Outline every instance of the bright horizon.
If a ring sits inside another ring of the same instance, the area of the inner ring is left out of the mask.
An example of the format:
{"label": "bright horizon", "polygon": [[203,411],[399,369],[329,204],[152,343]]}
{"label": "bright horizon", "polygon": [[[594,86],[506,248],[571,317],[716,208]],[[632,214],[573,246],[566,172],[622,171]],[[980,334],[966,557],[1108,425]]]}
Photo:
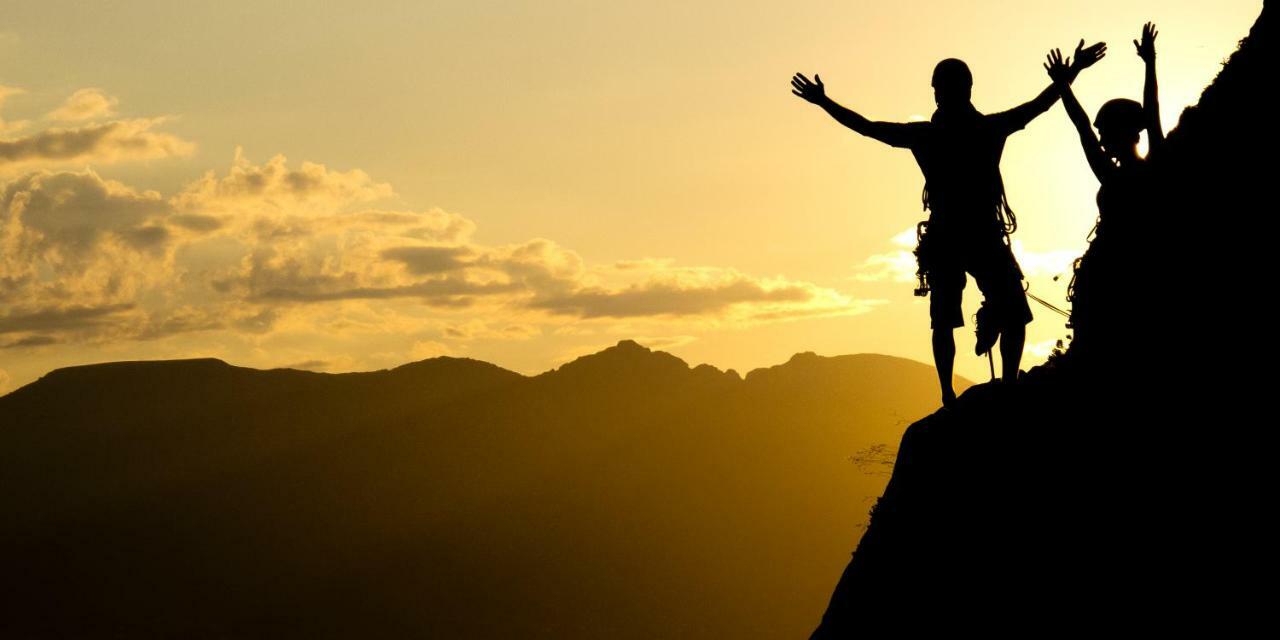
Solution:
{"label": "bright horizon", "polygon": [[[878,7],[712,2],[609,6],[555,0],[535,3],[327,3],[323,14],[280,4],[226,2],[204,7],[140,1],[118,6],[50,2],[15,7],[0,36],[0,394],[61,366],[123,360],[215,357],[240,366],[370,371],[439,355],[476,358],[531,376],[628,338],[696,364],[745,372],[782,363],[796,353],[881,353],[930,363],[927,304],[914,296],[912,249],[923,181],[910,153],[858,136],[789,92],[792,73],[821,74],[832,98],[874,120],[911,120],[933,112],[929,75],[938,59],[960,56],[975,72],[974,104],[993,112],[1029,100],[1049,83],[1041,64],[1048,48],[1072,49],[1079,39],[1108,42],[1108,56],[1074,84],[1089,114],[1112,97],[1141,98],[1142,67],[1131,43],[1147,20],[1156,23],[1162,117],[1168,130],[1214,76],[1261,10],[1262,2],[1155,2],[899,3]],[[1019,218],[1014,248],[1035,294],[1063,307],[1070,262],[1082,253],[1097,213],[1094,181],[1060,105],[1008,140],[1002,167],[1010,202]],[[1052,343],[1068,333],[1061,318],[1035,303],[1022,368],[1042,363]],[[986,381],[987,361],[971,355],[977,287],[965,289],[966,326],[957,331],[957,375]]]}

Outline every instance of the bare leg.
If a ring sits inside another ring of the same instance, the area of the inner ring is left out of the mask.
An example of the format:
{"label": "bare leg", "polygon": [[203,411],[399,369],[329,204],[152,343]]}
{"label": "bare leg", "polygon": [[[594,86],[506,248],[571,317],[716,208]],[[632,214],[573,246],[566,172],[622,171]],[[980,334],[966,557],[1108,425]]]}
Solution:
{"label": "bare leg", "polygon": [[1017,379],[1025,340],[1025,325],[1019,325],[1015,327],[1005,329],[1002,333],[1000,339],[1000,350],[1002,362],[1002,378],[1004,382],[1012,382]]}
{"label": "bare leg", "polygon": [[944,405],[950,404],[956,397],[953,386],[953,372],[954,358],[956,349],[953,334],[953,328],[933,329],[932,339],[933,353],[942,393],[942,400]]}

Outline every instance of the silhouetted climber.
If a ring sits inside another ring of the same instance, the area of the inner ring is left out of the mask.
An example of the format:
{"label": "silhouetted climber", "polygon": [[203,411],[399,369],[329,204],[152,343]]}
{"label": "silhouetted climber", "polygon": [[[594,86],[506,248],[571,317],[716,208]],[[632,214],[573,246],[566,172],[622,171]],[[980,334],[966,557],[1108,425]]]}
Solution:
{"label": "silhouetted climber", "polygon": [[[1012,382],[1018,375],[1025,336],[1025,325],[1033,319],[1022,284],[1023,275],[1009,245],[1009,234],[1016,229],[1016,219],[1006,199],[999,164],[1006,138],[1049,109],[1058,98],[1059,90],[1052,84],[1031,101],[1000,113],[982,115],[971,103],[972,74],[964,62],[953,58],[938,62],[932,80],[937,108],[929,122],[894,123],[872,121],[830,99],[818,74],[815,83],[799,72],[791,79],[794,94],[826,110],[835,120],[859,133],[895,147],[910,148],[925,178],[923,205],[931,213],[922,228],[916,253],[923,281],[920,293],[931,292],[930,311],[933,353],[945,405],[955,399],[952,377],[955,352],[954,329],[964,325],[961,304],[967,273],[972,274],[985,299],[977,321],[977,354],[988,353],[999,337],[1003,380]],[[1102,42],[1085,49],[1081,40],[1067,81],[1105,55]]]}
{"label": "silhouetted climber", "polygon": [[[1095,135],[1085,112],[1071,90],[1072,62],[1063,59],[1060,50],[1051,51],[1044,66],[1062,95],[1064,107],[1077,130],[1089,165],[1100,183],[1097,199],[1099,213],[1089,250],[1077,264],[1069,294],[1072,305],[1071,320],[1074,333],[1072,349],[1081,358],[1097,352],[1098,346],[1124,337],[1137,329],[1137,317],[1126,311],[1124,304],[1133,280],[1127,272],[1127,260],[1121,260],[1116,247],[1138,247],[1151,194],[1149,165],[1137,150],[1141,130],[1148,130],[1148,157],[1159,153],[1164,137],[1159,117],[1154,42],[1157,32],[1152,23],[1144,25],[1141,41],[1133,40],[1138,54],[1145,62],[1144,104],[1121,98],[1108,101],[1099,110],[1094,123],[1099,135]],[[1099,318],[1104,311],[1109,315],[1104,321]]]}

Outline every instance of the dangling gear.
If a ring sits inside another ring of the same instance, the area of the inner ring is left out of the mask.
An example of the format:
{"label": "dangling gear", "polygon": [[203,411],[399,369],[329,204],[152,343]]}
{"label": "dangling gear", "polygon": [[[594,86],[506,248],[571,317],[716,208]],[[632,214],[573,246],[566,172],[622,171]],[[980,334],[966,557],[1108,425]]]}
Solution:
{"label": "dangling gear", "polygon": [[977,312],[975,321],[976,329],[975,355],[979,356],[990,353],[1001,333],[992,317],[992,307],[984,300],[980,308]]}
{"label": "dangling gear", "polygon": [[916,274],[918,285],[913,294],[918,297],[926,297],[931,291],[927,278],[928,272],[932,265],[933,257],[929,240],[927,233],[928,221],[922,221],[917,224],[916,230],[917,246],[913,252],[917,260],[918,268]]}

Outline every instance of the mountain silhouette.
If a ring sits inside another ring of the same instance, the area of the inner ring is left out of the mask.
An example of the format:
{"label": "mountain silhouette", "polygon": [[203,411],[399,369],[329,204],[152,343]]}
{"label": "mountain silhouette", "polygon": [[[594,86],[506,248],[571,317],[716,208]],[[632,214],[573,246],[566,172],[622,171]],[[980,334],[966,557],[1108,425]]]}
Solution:
{"label": "mountain silhouette", "polygon": [[1256,23],[1196,105],[1186,110],[1151,165],[1157,188],[1146,207],[1117,222],[1133,230],[1109,245],[1092,245],[1084,258],[1104,267],[1093,277],[1116,284],[1107,298],[1079,301],[1103,310],[1088,352],[1073,347],[1010,384],[974,386],[954,404],[911,425],[904,434],[890,480],[814,634],[814,639],[969,630],[1039,635],[1054,631],[1240,634],[1271,616],[1256,578],[1272,575],[1274,548],[1266,505],[1274,502],[1270,439],[1258,422],[1270,413],[1258,363],[1270,361],[1256,347],[1272,332],[1258,315],[1233,306],[1257,294],[1252,277],[1275,252],[1271,200],[1268,153],[1275,147],[1275,119],[1258,108],[1269,103],[1275,63],[1272,7],[1267,1]]}
{"label": "mountain silhouette", "polygon": [[0,399],[0,544],[7,562],[0,579],[0,637],[189,638],[300,637],[639,638],[692,636],[758,638],[804,635],[811,627],[888,472],[884,460],[908,422],[926,414],[936,401],[935,374],[928,365],[886,356],[798,354],[784,364],[739,375],[625,341],[532,377],[473,359],[438,357],[382,371],[341,374],[236,367],[215,359],[99,364],[58,369]]}

